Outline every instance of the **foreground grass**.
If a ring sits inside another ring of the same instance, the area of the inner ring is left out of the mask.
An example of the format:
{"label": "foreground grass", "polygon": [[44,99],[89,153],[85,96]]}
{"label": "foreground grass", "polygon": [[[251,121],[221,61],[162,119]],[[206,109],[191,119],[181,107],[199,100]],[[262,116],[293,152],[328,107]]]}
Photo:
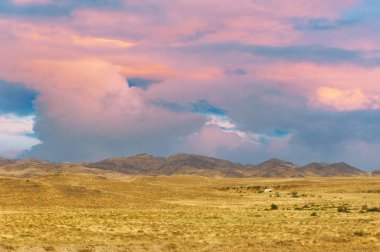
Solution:
{"label": "foreground grass", "polygon": [[[0,178],[0,251],[180,251],[316,251],[380,251],[380,214],[377,210],[380,205],[380,178],[276,179],[239,179],[209,178],[185,176],[161,177],[135,177],[118,179],[89,175],[58,174],[30,179],[8,178]],[[274,188],[273,193],[263,193],[264,188]]]}

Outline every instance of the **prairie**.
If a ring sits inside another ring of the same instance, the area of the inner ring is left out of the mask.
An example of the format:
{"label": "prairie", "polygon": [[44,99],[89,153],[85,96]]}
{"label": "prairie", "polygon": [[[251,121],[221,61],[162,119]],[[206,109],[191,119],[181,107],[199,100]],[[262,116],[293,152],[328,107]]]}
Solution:
{"label": "prairie", "polygon": [[[0,251],[199,251],[380,251],[380,177],[322,178],[269,178],[217,178],[179,175],[175,176],[126,176],[59,173],[30,178],[0,177]],[[272,188],[272,193],[264,193],[264,188]]]}

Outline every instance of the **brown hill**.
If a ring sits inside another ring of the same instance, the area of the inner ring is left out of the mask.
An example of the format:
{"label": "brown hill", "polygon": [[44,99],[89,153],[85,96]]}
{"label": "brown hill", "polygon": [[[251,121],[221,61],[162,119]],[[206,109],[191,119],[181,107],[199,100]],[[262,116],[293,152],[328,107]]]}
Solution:
{"label": "brown hill", "polygon": [[372,171],[371,174],[373,176],[380,176],[380,170],[374,170],[376,171]]}
{"label": "brown hill", "polygon": [[182,154],[176,154],[178,155],[171,156],[166,159],[167,163],[167,167],[172,173],[170,174],[187,174],[196,175],[207,174],[215,176],[232,177],[242,177],[243,166],[241,164],[233,163],[232,162],[220,159],[203,156],[198,155]]}
{"label": "brown hill", "polygon": [[106,159],[102,161],[87,164],[86,167],[91,168],[95,168],[114,171],[128,174],[143,175],[169,175],[180,174],[210,176],[233,177],[263,177],[267,178],[278,177],[323,177],[346,176],[360,176],[368,174],[345,163],[330,164],[320,163],[312,163],[305,166],[301,166],[279,159],[272,159],[256,165],[244,165],[220,159],[198,155],[184,154],[179,154],[167,157],[156,157],[146,154],[141,154],[129,157]]}
{"label": "brown hill", "polygon": [[0,158],[0,167],[11,164],[15,162],[15,160],[3,158]]}
{"label": "brown hill", "polygon": [[174,175],[178,174],[207,176],[212,177],[262,177],[266,178],[283,177],[289,178],[298,177],[309,177],[362,176],[368,174],[345,163],[330,164],[320,163],[313,163],[303,166],[298,166],[292,163],[278,159],[272,159],[256,165],[243,165],[239,163],[235,163],[225,160],[205,156],[188,154],[179,154],[167,157],[157,157],[147,154],[140,154],[129,157],[113,158],[91,163],[54,163],[42,160],[32,159],[13,160],[11,159],[0,159],[0,175],[23,177],[31,177],[49,174],[62,173],[76,173],[99,174],[106,176],[145,175]]}
{"label": "brown hill", "polygon": [[141,154],[129,157],[106,159],[102,161],[88,164],[85,167],[102,169],[115,171],[123,173],[146,175],[167,175],[180,174],[213,176],[234,177],[242,177],[242,165],[233,163],[228,161],[204,156],[187,154],[179,154],[168,157],[156,157],[146,154]]}
{"label": "brown hill", "polygon": [[296,169],[305,173],[307,177],[326,177],[343,176],[347,177],[352,176],[361,176],[366,175],[366,173],[358,169],[347,164],[342,162],[342,163],[331,164],[319,163],[312,163],[298,168]]}
{"label": "brown hill", "polygon": [[255,166],[250,166],[250,167],[249,171],[245,172],[245,175],[249,177],[263,177],[267,178],[276,177],[303,177],[305,176],[304,172],[296,169],[298,166],[292,163],[283,160],[277,159],[273,159],[266,161]]}
{"label": "brown hill", "polygon": [[129,157],[115,158],[106,159],[98,162],[92,163],[87,164],[86,167],[91,168],[96,168],[105,170],[109,170],[123,173],[134,174],[140,174],[155,175],[164,174],[162,167],[165,163],[165,158],[155,157],[151,155],[145,154],[140,154],[133,156]]}
{"label": "brown hill", "polygon": [[7,162],[2,162],[0,165],[0,175],[16,176],[23,177],[28,177],[42,175],[49,173],[56,172],[59,168],[58,169],[59,164],[56,164],[41,160],[33,159],[24,159],[20,160],[11,160]]}
{"label": "brown hill", "polygon": [[[34,159],[18,159],[13,160],[9,159],[0,159],[0,176],[4,176],[21,177],[25,178],[30,177],[36,177],[44,175],[48,175],[62,173],[69,173],[92,174],[113,176],[116,174],[113,172],[99,169],[83,167],[81,164],[59,163],[54,163],[42,160]],[[122,175],[119,172],[117,175],[118,176]]]}

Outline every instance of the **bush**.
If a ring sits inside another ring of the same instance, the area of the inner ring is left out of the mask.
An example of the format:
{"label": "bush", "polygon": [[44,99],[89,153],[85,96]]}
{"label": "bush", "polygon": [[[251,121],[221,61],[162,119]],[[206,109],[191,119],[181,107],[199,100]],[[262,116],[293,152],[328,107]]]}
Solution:
{"label": "bush", "polygon": [[278,205],[274,204],[271,204],[271,208],[269,209],[274,210],[278,210]]}
{"label": "bush", "polygon": [[291,192],[291,196],[294,198],[298,198],[299,197],[298,192]]}
{"label": "bush", "polygon": [[348,207],[343,205],[344,206],[339,206],[337,210],[339,212],[349,213],[350,212]]}
{"label": "bush", "polygon": [[361,207],[361,211],[360,211],[361,213],[368,212],[380,212],[380,207],[368,207],[368,205],[364,205]]}
{"label": "bush", "polygon": [[43,248],[46,249],[44,250],[49,252],[50,251],[56,251],[56,249],[52,246],[47,246]]}
{"label": "bush", "polygon": [[380,212],[380,208],[378,207],[371,207],[373,208],[369,208],[368,207],[367,212]]}
{"label": "bush", "polygon": [[317,214],[318,213],[314,212],[310,215],[313,216],[317,216]]}
{"label": "bush", "polygon": [[356,236],[362,237],[366,234],[361,230],[359,231],[355,231],[354,234]]}

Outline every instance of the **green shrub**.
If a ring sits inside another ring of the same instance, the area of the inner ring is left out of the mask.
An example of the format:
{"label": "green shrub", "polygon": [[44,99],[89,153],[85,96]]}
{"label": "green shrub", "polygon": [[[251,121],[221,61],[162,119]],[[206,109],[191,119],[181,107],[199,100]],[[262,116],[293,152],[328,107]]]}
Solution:
{"label": "green shrub", "polygon": [[354,234],[356,236],[362,237],[366,234],[361,230],[357,231],[355,231]]}
{"label": "green shrub", "polygon": [[370,212],[380,212],[380,208],[378,207],[371,207],[373,208],[368,208],[367,211]]}
{"label": "green shrub", "polygon": [[380,212],[380,207],[368,207],[368,205],[363,205],[360,212],[362,213],[367,212]]}
{"label": "green shrub", "polygon": [[52,251],[51,252],[56,251],[56,249],[52,246],[47,246],[43,248],[45,249],[44,250],[48,252]]}
{"label": "green shrub", "polygon": [[310,215],[313,216],[317,216],[317,214],[318,213],[314,212]]}
{"label": "green shrub", "polygon": [[298,192],[291,192],[291,196],[294,198],[298,198],[299,197]]}
{"label": "green shrub", "polygon": [[269,209],[274,210],[278,210],[279,206],[278,208],[278,205],[274,204],[271,204],[271,208]]}
{"label": "green shrub", "polygon": [[337,210],[339,212],[349,213],[350,212],[348,207],[344,205],[340,206],[339,206]]}

